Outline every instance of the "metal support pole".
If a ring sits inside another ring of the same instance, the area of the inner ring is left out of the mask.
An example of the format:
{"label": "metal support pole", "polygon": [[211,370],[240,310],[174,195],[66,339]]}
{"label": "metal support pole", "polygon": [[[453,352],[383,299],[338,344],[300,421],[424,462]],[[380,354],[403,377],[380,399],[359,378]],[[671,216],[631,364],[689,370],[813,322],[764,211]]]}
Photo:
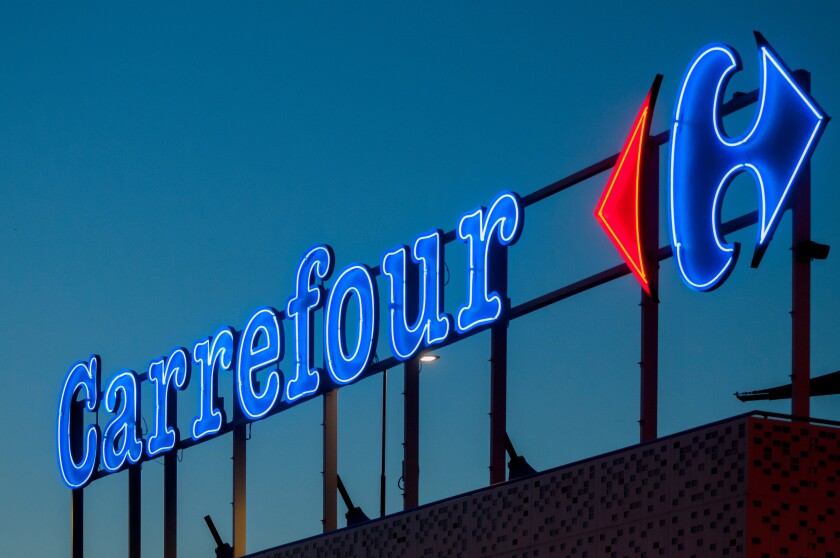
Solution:
{"label": "metal support pole", "polygon": [[659,145],[650,145],[645,156],[645,175],[642,184],[642,240],[645,260],[647,264],[647,277],[651,295],[641,289],[641,324],[640,401],[640,442],[655,440],[658,435],[658,311],[659,307],[658,294],[659,261],[656,256],[659,248]]}
{"label": "metal support pole", "polygon": [[413,359],[404,363],[404,448],[403,470],[404,492],[403,496],[404,502],[404,510],[416,508],[419,504],[419,379],[420,365],[419,360]]}
{"label": "metal support pole", "polygon": [[[164,524],[164,558],[177,558],[177,552],[177,449],[164,454],[164,512],[163,516]],[[177,400],[174,394],[168,401],[168,411],[171,422],[177,424],[178,409]]]}
{"label": "metal support pole", "polygon": [[233,555],[237,558],[246,555],[246,483],[247,479],[246,474],[246,424],[233,427],[233,455],[232,459],[233,477]]}
{"label": "metal support pole", "polygon": [[[141,558],[141,527],[142,523],[141,512],[141,484],[142,462],[139,462],[129,467],[128,472],[129,492],[128,504],[129,508],[128,513],[128,540],[129,550],[128,554],[129,558]],[[142,435],[140,424],[135,424],[136,432],[138,437]]]}
{"label": "metal support pole", "polygon": [[128,504],[129,508],[128,519],[128,542],[129,550],[128,554],[129,558],[141,558],[141,464],[138,463],[129,467],[128,471],[129,493]]}
{"label": "metal support pole", "polygon": [[83,525],[84,513],[84,499],[83,488],[72,489],[71,518],[71,532],[72,530],[71,540],[72,558],[83,558],[84,554],[84,546],[83,541],[84,529]]}
{"label": "metal support pole", "polygon": [[489,463],[490,485],[506,481],[506,441],[507,437],[506,420],[507,353],[507,333],[510,302],[507,296],[507,249],[496,244],[492,249],[496,251],[494,258],[498,267],[493,271],[492,284],[495,291],[499,293],[503,305],[502,314],[491,328],[490,424],[490,450]]}
{"label": "metal support pole", "polygon": [[338,390],[334,389],[324,394],[323,400],[323,529],[325,533],[337,529],[337,455],[338,451],[337,442],[337,432],[338,426],[337,422]]}
{"label": "metal support pole", "polygon": [[177,455],[176,450],[168,452],[164,457],[164,558],[177,558]]}
{"label": "metal support pole", "polygon": [[381,463],[380,486],[380,517],[384,517],[386,512],[386,432],[387,388],[387,378],[388,370],[382,371],[382,406],[381,429]]}
{"label": "metal support pole", "polygon": [[[500,319],[491,329],[490,430],[490,485],[506,481],[506,451],[505,447],[506,435],[506,396],[507,374],[507,329],[508,323],[506,319]],[[502,300],[507,306],[507,299]]]}
{"label": "metal support pole", "polygon": [[[72,489],[71,514],[71,552],[72,558],[83,558],[84,554],[84,488]],[[83,442],[81,426],[84,412],[84,403],[74,401],[70,406],[71,417],[69,422],[72,426],[70,430],[70,447],[74,455],[81,455]]]}
{"label": "metal support pole", "polygon": [[[404,416],[403,469],[402,473],[403,481],[403,510],[415,509],[419,504],[419,376],[421,364],[418,358],[404,362]],[[420,266],[411,266],[412,270],[406,274],[405,279],[407,292],[419,292],[420,282]],[[417,318],[420,311],[420,298],[406,297],[404,310],[409,322]]]}
{"label": "metal support pole", "polygon": [[[810,258],[799,249],[811,241],[811,183],[810,162],[804,162],[802,173],[794,195],[792,213],[793,222],[792,273],[792,375],[792,415],[806,417],[810,416],[810,373],[811,279]],[[810,73],[803,71],[796,71],[794,76],[805,92],[810,92]]]}

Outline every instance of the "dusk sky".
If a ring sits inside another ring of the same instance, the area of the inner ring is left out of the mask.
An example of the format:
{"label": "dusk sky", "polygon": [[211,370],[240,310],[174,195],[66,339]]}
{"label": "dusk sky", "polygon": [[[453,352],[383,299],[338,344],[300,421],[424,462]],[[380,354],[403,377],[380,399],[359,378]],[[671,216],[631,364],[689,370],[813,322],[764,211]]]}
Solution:
{"label": "dusk sky", "polygon": [[[337,270],[356,262],[377,266],[384,253],[434,228],[451,231],[460,217],[509,189],[523,196],[619,151],[656,73],[665,75],[651,132],[669,129],[680,79],[695,53],[711,42],[727,43],[739,52],[745,68],[732,79],[725,96],[759,86],[754,29],[762,32],[788,66],[812,72],[812,95],[830,116],[840,115],[838,3],[824,2],[598,2],[399,2],[84,4],[6,2],[0,10],[0,297],[2,371],[0,489],[0,554],[7,556],[67,556],[70,552],[70,490],[62,482],[56,459],[55,427],[60,389],[72,363],[101,354],[103,387],[121,369],[145,372],[151,360],[212,335],[223,324],[239,329],[258,306],[282,308],[293,294],[296,266],[308,248],[321,242],[334,247]],[[508,430],[516,448],[537,469],[551,468],[639,442],[639,286],[631,275],[511,323],[509,331]],[[728,236],[744,246],[733,274],[718,290],[701,294],[685,288],[670,258],[660,266],[660,434],[664,435],[756,409],[789,413],[789,401],[741,404],[732,393],[784,384],[790,375],[790,215],[786,214],[758,270],[750,268],[755,226]],[[428,503],[488,484],[489,333],[437,351],[441,358],[421,371],[420,503]],[[321,532],[322,406],[319,398],[253,424],[248,450],[248,552],[254,552]],[[621,263],[592,214],[609,175],[605,173],[526,210],[522,237],[510,250],[510,296],[514,305]],[[812,369],[814,375],[840,370],[840,136],[830,122],[812,161],[813,239],[833,246],[831,256],[813,264]],[[231,436],[223,436],[184,451],[179,466],[179,557],[211,556],[215,546],[202,518],[210,513],[224,540],[231,541]],[[378,515],[382,375],[375,375],[339,391],[339,472],[355,502],[371,516]],[[127,543],[127,472],[97,480],[85,490],[85,542],[87,558],[123,556]],[[388,374],[387,512],[401,511],[402,367]],[[163,459],[143,463],[143,557],[162,556]],[[464,244],[449,243],[446,311],[453,313],[465,298]],[[757,209],[754,181],[738,177],[723,204],[724,219]],[[197,376],[179,398],[179,425],[186,434],[198,407]],[[840,395],[812,399],[812,415],[840,421]],[[667,244],[667,148],[662,148],[661,245]],[[724,122],[733,137],[743,131],[754,115],[752,109]],[[141,404],[146,427],[154,413],[152,390],[144,385]],[[235,404],[229,375],[220,380],[229,417]],[[377,355],[391,356],[383,321]]]}

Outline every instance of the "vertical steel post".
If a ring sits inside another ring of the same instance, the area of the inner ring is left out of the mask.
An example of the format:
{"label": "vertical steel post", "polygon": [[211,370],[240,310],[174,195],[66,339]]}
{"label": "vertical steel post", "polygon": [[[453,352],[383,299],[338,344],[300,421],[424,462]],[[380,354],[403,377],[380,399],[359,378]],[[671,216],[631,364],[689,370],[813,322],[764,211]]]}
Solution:
{"label": "vertical steel post", "polygon": [[[71,514],[71,550],[72,558],[83,558],[84,554],[84,488],[72,489]],[[81,428],[84,412],[84,403],[74,401],[70,406],[70,422],[72,426],[70,430],[70,445],[73,455],[81,455],[83,451],[83,429]]]}
{"label": "vertical steel post", "polygon": [[[128,528],[129,540],[128,539],[129,550],[128,554],[129,558],[141,558],[141,526],[142,522],[141,515],[141,484],[142,462],[139,462],[129,467],[128,471],[129,493],[128,504],[129,508],[128,519],[129,524]],[[137,437],[142,436],[142,431],[138,422],[135,426]]]}
{"label": "vertical steel post", "polygon": [[404,362],[404,450],[403,469],[404,491],[403,497],[405,510],[416,508],[419,504],[419,384],[420,362],[417,358]]}
{"label": "vertical steel post", "polygon": [[387,370],[383,370],[382,375],[382,405],[381,428],[381,463],[380,486],[380,517],[384,517],[386,512],[386,421],[387,411]]}
{"label": "vertical steel post", "polygon": [[506,481],[506,397],[507,375],[507,347],[508,311],[511,303],[508,298],[507,277],[508,253],[506,247],[496,244],[490,249],[494,251],[493,257],[496,267],[492,270],[491,285],[501,298],[503,307],[501,315],[491,329],[491,345],[490,358],[491,362],[490,393],[490,446],[489,465],[490,485]]}
{"label": "vertical steel post", "polygon": [[[405,510],[416,508],[419,504],[419,377],[421,364],[418,356],[404,363],[404,439],[403,448],[404,452],[403,463],[403,506]],[[406,274],[405,279],[407,292],[419,292],[420,280],[420,267],[411,266],[412,270]],[[404,311],[410,322],[418,318],[420,310],[420,298],[406,297]]]}
{"label": "vertical steel post", "polygon": [[[792,415],[806,417],[810,416],[810,379],[811,275],[810,257],[801,250],[811,239],[811,184],[810,161],[803,163],[802,173],[794,193],[792,212],[793,223],[792,237],[792,315]],[[793,74],[805,93],[810,93],[810,72],[798,71]]]}
{"label": "vertical steel post", "polygon": [[83,488],[72,489],[71,518],[71,546],[72,558],[83,558],[84,554],[84,546],[83,542],[84,528],[84,499]]}
{"label": "vertical steel post", "polygon": [[[163,515],[164,527],[164,558],[177,558],[177,448],[165,453],[164,460],[164,511]],[[168,402],[168,413],[173,424],[177,424],[177,399],[174,395]]]}
{"label": "vertical steel post", "polygon": [[141,558],[141,463],[138,463],[129,467],[128,472],[129,493],[128,504],[129,508],[128,519],[128,544],[129,550],[128,554],[129,558]]}
{"label": "vertical steel post", "polygon": [[[491,327],[491,333],[490,423],[490,485],[506,481],[505,452],[506,418],[507,353],[507,319],[501,319]],[[508,305],[507,299],[503,297],[503,304]]]}
{"label": "vertical steel post", "polygon": [[233,455],[232,459],[233,477],[233,547],[234,557],[238,558],[246,554],[246,485],[247,481],[246,470],[247,457],[246,450],[246,425],[242,424],[234,427],[233,432]]}
{"label": "vertical steel post", "polygon": [[640,418],[640,442],[655,440],[658,435],[658,311],[659,307],[658,294],[659,261],[657,255],[659,244],[659,146],[649,145],[645,154],[644,177],[642,182],[641,209],[642,244],[644,256],[647,263],[647,277],[651,295],[641,289],[641,307]]}
{"label": "vertical steel post", "polygon": [[70,505],[70,522],[71,536],[70,544],[73,558],[84,558],[85,552],[85,501],[84,488],[73,488],[72,502]]}
{"label": "vertical steel post", "polygon": [[323,529],[325,533],[337,529],[337,431],[338,427],[337,422],[338,390],[334,389],[323,395]]}
{"label": "vertical steel post", "polygon": [[[232,474],[233,488],[232,492],[233,548],[233,557],[238,558],[246,554],[247,540],[246,528],[247,524],[247,460],[246,443],[247,439],[246,432],[247,425],[243,422],[244,416],[238,405],[234,405],[233,419],[236,424],[233,429],[232,460]],[[234,394],[237,389],[235,373],[232,377]]]}
{"label": "vertical steel post", "polygon": [[177,558],[177,450],[172,450],[164,456],[164,558]]}

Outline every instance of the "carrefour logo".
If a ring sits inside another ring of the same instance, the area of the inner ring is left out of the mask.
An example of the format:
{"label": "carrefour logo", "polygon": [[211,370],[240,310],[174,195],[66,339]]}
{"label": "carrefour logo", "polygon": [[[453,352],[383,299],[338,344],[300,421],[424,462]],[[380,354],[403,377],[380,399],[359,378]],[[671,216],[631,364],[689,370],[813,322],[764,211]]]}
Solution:
{"label": "carrefour logo", "polygon": [[[225,325],[212,336],[196,341],[190,350],[178,346],[167,355],[152,360],[145,375],[123,369],[112,378],[102,395],[100,388],[101,357],[94,355],[73,365],[68,372],[59,401],[57,428],[58,465],[64,482],[73,489],[86,485],[99,468],[109,474],[176,448],[181,438],[171,410],[179,391],[183,391],[194,377],[199,383],[198,415],[192,420],[191,439],[198,442],[220,434],[229,423],[217,392],[221,373],[234,374],[236,409],[248,421],[255,421],[281,411],[298,402],[359,380],[371,364],[378,338],[380,306],[375,270],[358,262],[340,270],[327,293],[321,283],[333,276],[334,252],[328,245],[317,245],[305,253],[297,265],[296,282],[283,312],[268,306],[256,309],[240,331]],[[496,322],[505,307],[506,293],[500,288],[499,251],[516,242],[524,227],[523,205],[517,193],[502,192],[486,207],[479,207],[461,217],[455,232],[466,252],[466,291],[454,316],[444,312],[444,234],[436,229],[415,237],[411,249],[401,245],[385,252],[379,266],[388,283],[389,344],[393,355],[402,362],[413,358],[422,350],[448,342],[452,335],[465,335]],[[140,381],[150,381],[154,387],[155,415],[146,440],[140,433]],[[74,403],[81,393],[86,412],[96,412],[102,403],[112,417],[103,429],[74,418]],[[317,368],[314,357],[315,335],[314,312],[324,311],[322,335],[326,368]],[[287,351],[282,322],[291,322],[290,361],[286,371],[279,369]]]}
{"label": "carrefour logo", "polygon": [[825,114],[795,80],[786,65],[760,34],[756,34],[761,74],[758,107],[752,124],[744,134],[735,138],[728,137],[722,129],[720,108],[727,82],[741,66],[738,54],[731,48],[721,44],[710,45],[695,56],[684,76],[675,108],[672,130],[670,163],[671,223],[672,244],[681,277],[689,287],[699,290],[709,290],[719,286],[733,269],[739,253],[738,245],[726,243],[719,231],[721,206],[727,188],[737,174],[746,173],[754,179],[758,192],[759,216],[753,266],[757,266],[773,236],[806,161],[812,153],[827,122]]}
{"label": "carrefour logo", "polygon": [[[463,213],[450,237],[460,241],[465,263],[460,270],[466,286],[449,313],[444,299],[445,235],[439,228],[424,231],[407,244],[387,248],[375,267],[356,262],[335,271],[335,254],[328,245],[315,245],[299,258],[289,296],[278,309],[268,305],[255,310],[239,330],[225,325],[210,335],[151,360],[143,374],[125,368],[113,374],[103,393],[101,386],[102,361],[96,354],[70,366],[59,397],[56,430],[57,460],[62,480],[71,488],[83,487],[93,479],[178,448],[182,439],[175,420],[177,397],[192,382],[198,382],[198,414],[192,419],[189,437],[194,444],[229,431],[233,425],[260,420],[327,391],[356,382],[371,372],[381,329],[387,330],[388,346],[395,360],[408,361],[430,347],[452,343],[491,326],[504,317],[508,307],[506,284],[507,250],[517,242],[524,230],[526,203],[515,193],[503,191],[485,205]],[[730,139],[721,128],[721,105],[728,81],[741,65],[735,50],[717,43],[700,50],[686,69],[675,102],[669,161],[669,211],[672,248],[680,275],[690,288],[706,292],[723,284],[736,263],[740,247],[727,243],[720,231],[722,201],[733,178],[743,172],[754,179],[758,193],[758,223],[753,265],[757,267],[829,119],[767,42],[756,33],[761,73],[758,102],[753,123],[743,135]],[[650,124],[662,76],[657,76],[637,115],[594,213],[639,284],[650,294],[650,260],[643,247],[645,166]],[[140,433],[140,384],[146,380],[153,386],[154,414],[147,438]],[[222,374],[234,378],[235,416],[228,419],[217,388]],[[104,428],[83,419],[85,413],[97,413],[102,406],[109,416]],[[316,340],[323,349],[323,358],[315,358]]]}

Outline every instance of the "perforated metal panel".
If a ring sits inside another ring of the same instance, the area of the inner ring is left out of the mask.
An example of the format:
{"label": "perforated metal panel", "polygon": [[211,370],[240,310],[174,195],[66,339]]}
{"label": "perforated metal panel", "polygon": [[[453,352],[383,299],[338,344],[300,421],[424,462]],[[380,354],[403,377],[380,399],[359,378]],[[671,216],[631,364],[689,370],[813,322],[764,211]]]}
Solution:
{"label": "perforated metal panel", "polygon": [[807,558],[820,557],[831,558],[840,557],[840,502],[838,495],[840,484],[840,437],[837,430],[802,424],[752,419],[750,431],[748,526],[747,531],[751,558],[786,556]]}
{"label": "perforated metal panel", "polygon": [[509,482],[344,530],[254,554],[253,558],[330,557],[497,557],[501,558],[562,557],[588,558],[659,557],[764,557],[789,556],[840,558],[840,520],[837,495],[840,472],[840,439],[839,430],[783,421],[742,417],[547,471],[524,480]]}

